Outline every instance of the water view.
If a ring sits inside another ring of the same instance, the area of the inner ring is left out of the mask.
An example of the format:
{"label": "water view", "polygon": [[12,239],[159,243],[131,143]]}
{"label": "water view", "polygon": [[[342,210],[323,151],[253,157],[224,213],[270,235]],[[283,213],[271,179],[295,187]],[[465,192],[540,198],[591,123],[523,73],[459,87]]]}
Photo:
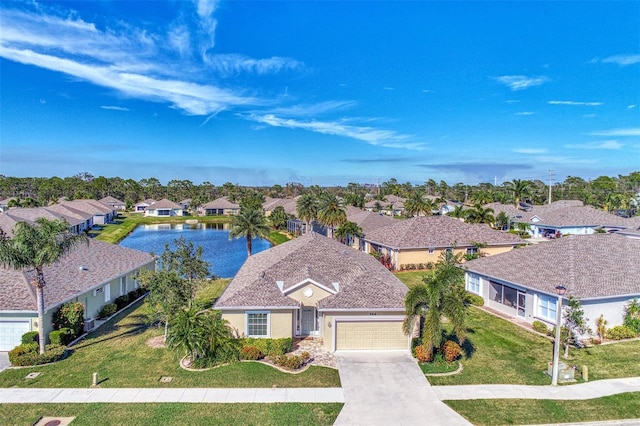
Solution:
{"label": "water view", "polygon": [[[175,240],[184,237],[186,241],[191,241],[197,249],[200,245],[203,249],[203,258],[211,264],[210,271],[214,275],[227,278],[235,276],[247,257],[246,244],[246,238],[229,240],[228,224],[166,224],[140,225],[127,237],[119,244],[123,246],[160,255],[164,250],[165,244],[169,244],[173,249]],[[257,238],[253,240],[252,252],[255,254],[271,247],[271,243],[266,240]]]}

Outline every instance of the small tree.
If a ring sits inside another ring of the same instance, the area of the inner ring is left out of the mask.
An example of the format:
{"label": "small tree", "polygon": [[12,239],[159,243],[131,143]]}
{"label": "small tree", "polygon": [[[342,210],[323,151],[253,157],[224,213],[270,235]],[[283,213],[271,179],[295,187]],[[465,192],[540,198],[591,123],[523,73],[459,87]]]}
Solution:
{"label": "small tree", "polygon": [[174,271],[163,271],[145,271],[140,275],[139,280],[142,288],[146,289],[148,292],[145,302],[148,309],[147,315],[154,321],[157,321],[164,325],[164,340],[166,341],[168,334],[169,322],[176,314],[186,306],[190,305],[192,300],[191,286],[189,285],[188,281],[182,278]]}
{"label": "small tree", "polygon": [[599,338],[601,341],[605,339],[606,335],[606,326],[608,325],[608,321],[606,320],[602,314],[601,314],[596,323],[597,329],[597,334]]}
{"label": "small tree", "polygon": [[579,343],[580,336],[591,333],[591,330],[588,325],[588,318],[585,318],[583,310],[579,299],[572,296],[571,295],[564,313],[564,326],[569,331],[564,339],[562,339],[565,346],[564,356],[566,359],[569,355],[569,346],[571,343],[575,344]]}
{"label": "small tree", "polygon": [[164,271],[174,271],[182,278],[186,279],[189,287],[190,301],[195,297],[195,293],[203,280],[210,276],[209,267],[210,269],[210,263],[202,259],[202,255],[203,251],[202,247],[195,248],[192,241],[187,242],[183,236],[178,239],[174,240],[175,248],[172,252],[168,244],[165,245],[165,249],[161,257],[161,266]]}
{"label": "small tree", "polygon": [[283,206],[276,206],[269,216],[268,219],[272,227],[279,230],[286,228],[288,219],[289,219],[289,215],[285,211]]}
{"label": "small tree", "polygon": [[640,334],[640,301],[635,297],[625,308],[624,325],[632,329],[636,334]]}

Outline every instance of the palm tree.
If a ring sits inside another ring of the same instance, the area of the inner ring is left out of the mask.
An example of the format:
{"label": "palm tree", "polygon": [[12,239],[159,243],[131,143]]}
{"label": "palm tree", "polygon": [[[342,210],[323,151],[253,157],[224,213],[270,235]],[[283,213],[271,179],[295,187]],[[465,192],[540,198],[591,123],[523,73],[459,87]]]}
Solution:
{"label": "palm tree", "polygon": [[454,210],[446,214],[448,215],[448,216],[460,219],[464,219],[467,213],[465,212],[467,212],[462,205],[455,205]]}
{"label": "palm tree", "polygon": [[362,238],[363,236],[362,230],[357,224],[353,222],[347,221],[338,227],[335,232],[335,237],[337,237],[339,241],[346,244],[349,236],[354,237]]}
{"label": "palm tree", "polygon": [[523,196],[527,195],[529,192],[529,182],[525,180],[514,179],[510,182],[506,183],[513,196],[516,209],[519,209],[519,205],[521,200]]}
{"label": "palm tree", "polygon": [[246,237],[246,244],[248,256],[251,256],[252,252],[252,239],[256,237],[268,238],[270,234],[270,229],[263,214],[260,210],[252,209],[241,209],[239,214],[233,217],[229,234],[229,239],[244,237]]}
{"label": "palm tree", "polygon": [[501,212],[496,216],[494,224],[497,229],[504,230],[508,230],[510,226],[510,219],[509,215],[505,212]]}
{"label": "palm tree", "polygon": [[332,237],[333,239],[334,228],[343,224],[346,220],[346,213],[339,200],[334,194],[325,193],[320,200],[318,212],[318,220],[323,225],[331,228]]}
{"label": "palm tree", "polygon": [[432,200],[423,196],[420,192],[416,191],[406,200],[404,204],[405,210],[405,214],[407,217],[420,216],[421,213],[426,216],[431,215],[434,206]]}
{"label": "palm tree", "polygon": [[45,304],[43,290],[46,284],[43,267],[51,265],[67,254],[77,245],[81,242],[89,242],[85,234],[76,235],[69,233],[69,224],[63,220],[51,220],[40,218],[33,224],[26,222],[18,222],[13,229],[13,238],[9,239],[5,238],[0,239],[0,263],[6,267],[10,267],[17,270],[35,270],[35,276],[32,280],[32,284],[36,291],[38,317],[39,349],[41,354],[45,352],[46,337],[44,331],[44,316]]}
{"label": "palm tree", "polygon": [[443,339],[443,317],[448,319],[460,343],[464,342],[466,329],[465,327],[467,311],[466,311],[464,283],[464,272],[456,266],[461,256],[453,254],[453,250],[444,252],[437,264],[433,274],[425,276],[423,283],[416,285],[409,290],[405,299],[405,311],[406,317],[403,324],[404,331],[408,334],[413,330],[416,320],[424,320],[421,338],[424,345],[432,350],[441,346]]}
{"label": "palm tree", "polygon": [[296,203],[296,209],[298,218],[306,222],[306,232],[311,232],[311,222],[317,218],[318,212],[318,202],[316,198],[313,194],[309,193],[305,193],[299,197]]}
{"label": "palm tree", "polygon": [[466,214],[469,223],[484,223],[491,224],[495,222],[495,219],[493,215],[494,210],[490,208],[485,208],[480,204],[475,204],[473,208],[468,210]]}

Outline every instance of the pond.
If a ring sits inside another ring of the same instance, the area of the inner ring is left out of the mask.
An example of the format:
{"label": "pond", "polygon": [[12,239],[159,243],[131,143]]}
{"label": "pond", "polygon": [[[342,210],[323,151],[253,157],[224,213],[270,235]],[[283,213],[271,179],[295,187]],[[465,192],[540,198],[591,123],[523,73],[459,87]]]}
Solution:
{"label": "pond", "polygon": [[[173,242],[183,236],[186,241],[192,241],[194,248],[203,247],[203,253],[202,258],[210,263],[210,272],[218,277],[229,278],[234,277],[246,259],[247,255],[245,238],[229,240],[228,224],[210,223],[199,223],[195,224],[164,224],[140,225],[127,237],[120,242],[122,246],[152,253],[159,256],[164,250],[166,243],[172,250],[175,246]],[[266,240],[255,238],[252,245],[252,254],[263,251],[271,247],[271,243]]]}

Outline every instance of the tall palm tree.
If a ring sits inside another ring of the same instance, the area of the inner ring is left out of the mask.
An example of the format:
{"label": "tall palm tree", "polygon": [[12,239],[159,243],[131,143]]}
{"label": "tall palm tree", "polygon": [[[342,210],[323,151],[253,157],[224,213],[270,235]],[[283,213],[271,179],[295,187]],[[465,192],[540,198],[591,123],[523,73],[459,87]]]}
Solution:
{"label": "tall palm tree", "polygon": [[335,237],[341,242],[346,244],[349,236],[354,237],[362,238],[363,236],[362,230],[357,224],[353,222],[347,221],[338,227],[335,232]]}
{"label": "tall palm tree", "polygon": [[513,196],[516,209],[519,209],[519,205],[522,197],[528,194],[530,189],[529,182],[525,180],[514,179],[510,182],[506,183]]}
{"label": "tall palm tree", "polygon": [[465,326],[467,313],[465,301],[464,278],[464,272],[455,265],[460,261],[460,255],[454,255],[452,251],[446,251],[437,263],[433,274],[425,276],[423,283],[416,285],[409,290],[405,299],[405,311],[406,317],[403,324],[404,331],[408,334],[412,331],[416,320],[424,320],[424,325],[421,336],[423,344],[432,350],[441,346],[443,339],[443,318],[447,318],[460,343],[464,342],[466,330]]}
{"label": "tall palm tree", "polygon": [[313,194],[309,193],[305,193],[299,197],[296,203],[296,210],[298,218],[306,222],[306,232],[311,232],[311,222],[317,218],[318,212],[318,203],[317,199]]}
{"label": "tall palm tree", "polygon": [[270,230],[265,217],[260,210],[252,209],[241,209],[239,215],[233,216],[229,235],[229,239],[244,237],[246,237],[246,244],[248,256],[251,256],[252,252],[252,239],[256,237],[268,238],[270,234]]}
{"label": "tall palm tree", "polygon": [[482,223],[491,224],[495,222],[495,217],[493,216],[494,210],[490,208],[485,208],[480,204],[475,204],[473,208],[468,210],[466,214],[467,219],[469,223]]}
{"label": "tall palm tree", "polygon": [[346,222],[346,212],[339,200],[334,194],[326,193],[320,198],[318,213],[318,221],[323,225],[331,228],[332,238],[334,233],[334,228],[339,226]]}
{"label": "tall palm tree", "polygon": [[0,239],[0,263],[6,267],[10,267],[17,270],[35,270],[35,276],[31,282],[36,291],[38,317],[39,349],[41,354],[45,352],[46,337],[44,331],[44,316],[45,304],[43,290],[46,284],[43,267],[51,265],[67,254],[77,245],[82,242],[89,242],[85,234],[76,235],[69,233],[69,224],[63,220],[49,220],[41,217],[33,224],[26,222],[18,222],[13,229],[13,237],[9,239],[5,237]]}
{"label": "tall palm tree", "polygon": [[424,197],[422,193],[416,191],[406,200],[404,204],[405,210],[405,214],[407,217],[420,216],[421,213],[426,216],[431,215],[434,205],[433,201],[431,199]]}
{"label": "tall palm tree", "polygon": [[466,215],[466,211],[462,205],[456,205],[453,210],[446,214],[448,216],[460,219],[464,219]]}

